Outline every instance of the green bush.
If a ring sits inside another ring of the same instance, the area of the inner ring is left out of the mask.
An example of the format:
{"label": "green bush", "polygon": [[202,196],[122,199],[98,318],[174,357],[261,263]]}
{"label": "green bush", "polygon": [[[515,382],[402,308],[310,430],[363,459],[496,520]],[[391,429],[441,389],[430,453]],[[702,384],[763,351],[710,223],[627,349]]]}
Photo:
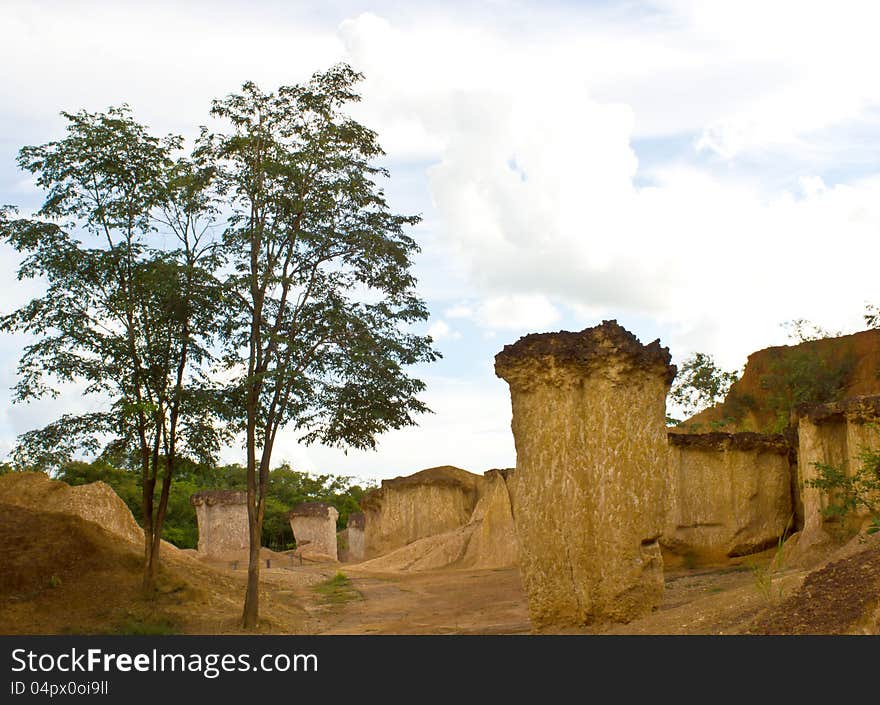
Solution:
{"label": "green bush", "polygon": [[872,518],[868,530],[869,534],[880,532],[880,450],[863,449],[859,457],[860,464],[857,470],[849,476],[842,467],[823,463],[813,463],[819,476],[804,482],[808,486],[819,489],[827,493],[829,498],[828,505],[821,511],[825,517],[843,520],[860,510],[866,510]]}
{"label": "green bush", "polygon": [[856,362],[854,355],[848,351],[836,359],[829,355],[821,355],[814,349],[807,348],[777,351],[770,362],[768,371],[760,377],[760,386],[765,392],[765,406],[773,417],[768,431],[781,434],[788,426],[792,409],[799,404],[810,403],[826,403],[838,400],[842,396]]}

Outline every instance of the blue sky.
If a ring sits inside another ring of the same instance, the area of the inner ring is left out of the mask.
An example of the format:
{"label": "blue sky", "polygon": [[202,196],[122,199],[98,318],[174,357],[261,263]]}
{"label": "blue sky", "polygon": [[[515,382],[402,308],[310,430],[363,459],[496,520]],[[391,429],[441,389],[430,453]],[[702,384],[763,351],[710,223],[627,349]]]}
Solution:
{"label": "blue sky", "polygon": [[[98,110],[126,101],[155,131],[189,133],[206,120],[210,101],[253,79],[266,89],[300,81],[342,59],[366,74],[355,116],[378,132],[392,177],[385,187],[395,210],[424,216],[414,233],[423,248],[416,270],[443,360],[418,371],[429,385],[425,398],[435,412],[417,427],[385,435],[375,454],[300,447],[291,433],[281,436],[274,455],[301,468],[380,478],[450,462],[476,472],[515,464],[507,386],[492,373],[493,354],[528,331],[577,330],[614,317],[647,343],[659,337],[678,361],[697,350],[713,354],[726,368],[739,368],[755,349],[786,342],[782,321],[805,317],[830,330],[858,330],[866,301],[880,301],[876,277],[880,215],[880,48],[874,36],[879,12],[872,3],[712,2],[669,0],[654,2],[241,2],[183,3],[21,2],[5,0],[0,15],[0,202],[36,209],[42,196],[14,164],[18,148],[60,136],[59,110]],[[6,336],[0,351],[0,453],[8,452],[17,434],[50,420],[63,410],[92,408],[102,403],[69,389],[59,400],[21,406],[8,403],[22,340]],[[36,284],[9,285],[0,292],[0,311],[8,312],[39,291]],[[13,283],[17,255],[1,247],[0,272]],[[240,448],[228,448],[226,460],[241,459]]]}

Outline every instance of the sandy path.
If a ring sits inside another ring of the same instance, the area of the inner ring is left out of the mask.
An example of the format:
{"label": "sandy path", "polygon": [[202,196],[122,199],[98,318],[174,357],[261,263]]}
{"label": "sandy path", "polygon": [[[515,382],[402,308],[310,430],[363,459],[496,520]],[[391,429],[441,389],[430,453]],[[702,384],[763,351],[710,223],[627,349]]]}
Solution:
{"label": "sandy path", "polygon": [[329,612],[326,617],[327,624],[320,634],[495,634],[528,633],[530,629],[526,605],[517,570],[451,570],[389,574],[361,573],[353,567],[345,570],[362,598],[348,602]]}

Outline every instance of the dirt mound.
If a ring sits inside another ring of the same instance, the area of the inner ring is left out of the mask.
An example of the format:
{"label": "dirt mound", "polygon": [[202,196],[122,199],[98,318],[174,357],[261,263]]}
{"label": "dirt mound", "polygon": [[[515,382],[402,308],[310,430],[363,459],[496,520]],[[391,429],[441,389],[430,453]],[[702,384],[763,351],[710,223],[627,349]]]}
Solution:
{"label": "dirt mound", "polygon": [[136,571],[140,565],[138,554],[125,545],[114,542],[109,534],[94,524],[69,515],[43,513],[24,507],[0,503],[0,565],[4,566],[0,574],[0,597],[38,592],[45,589],[64,585],[83,573],[99,571],[110,565],[117,565]]}
{"label": "dirt mound", "polygon": [[12,472],[0,476],[0,502],[45,512],[59,513],[79,517],[102,527],[109,532],[133,543],[143,544],[143,532],[126,505],[110,486],[101,481],[79,486],[71,486],[63,482],[50,479],[46,474],[34,472]]}
{"label": "dirt mound", "polygon": [[[754,352],[749,356],[741,379],[733,384],[723,402],[697,414],[671,430],[675,432],[704,432],[712,430],[765,432],[776,427],[777,419],[769,397],[768,383],[781,383],[780,371],[787,367],[800,368],[800,375],[821,369],[845,371],[843,386],[838,396],[842,398],[880,394],[880,330],[873,329],[849,335],[806,342],[789,346],[775,346]],[[810,360],[819,362],[818,368],[810,364]]]}
{"label": "dirt mound", "polygon": [[[247,571],[218,570],[182,552],[163,553],[159,579],[159,593],[148,601],[141,596],[142,557],[139,547],[91,522],[70,514],[43,512],[21,506],[0,503],[0,634],[120,634],[179,633],[208,634],[240,633],[239,623]],[[298,633],[310,631],[309,620],[298,599],[291,599],[299,588],[321,577],[284,570],[265,570],[261,593],[261,632]]]}
{"label": "dirt mound", "polygon": [[880,549],[872,548],[858,553],[848,558],[833,562],[807,575],[800,589],[791,597],[756,622],[749,631],[755,634],[842,634],[865,633],[877,634],[880,615]]}
{"label": "dirt mound", "polygon": [[357,564],[358,569],[380,572],[399,572],[433,570],[452,566],[459,562],[466,548],[472,532],[468,526],[433,536],[425,537],[382,556]]}

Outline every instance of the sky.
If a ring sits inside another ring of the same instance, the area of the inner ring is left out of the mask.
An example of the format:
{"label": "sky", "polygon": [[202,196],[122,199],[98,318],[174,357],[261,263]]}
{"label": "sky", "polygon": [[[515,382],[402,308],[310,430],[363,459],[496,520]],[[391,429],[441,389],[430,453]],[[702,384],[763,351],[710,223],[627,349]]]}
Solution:
{"label": "sky", "polygon": [[[62,136],[61,110],[99,111],[125,102],[154,132],[192,135],[207,119],[210,102],[253,80],[265,90],[300,82],[342,60],[366,75],[352,116],[377,132],[391,177],[384,185],[392,209],[424,218],[411,232],[422,248],[414,269],[432,317],[424,325],[445,357],[412,372],[428,383],[423,398],[434,412],[419,418],[419,426],[386,433],[371,453],[300,445],[292,432],[281,433],[272,458],[303,470],[382,479],[448,463],[476,472],[515,465],[508,386],[493,374],[493,357],[504,346],[531,332],[578,330],[614,318],[646,344],[658,338],[678,362],[697,351],[709,353],[726,369],[741,369],[751,351],[788,342],[783,322],[805,318],[830,331],[862,330],[865,304],[880,301],[877,267],[880,251],[880,42],[876,41],[880,5],[869,2],[659,0],[655,2],[493,1],[473,2],[232,1],[150,3],[4,0],[0,5],[0,203],[17,204],[26,213],[39,207],[43,195],[14,162],[18,149]],[[22,338],[4,335],[0,347],[0,457],[9,452],[18,434],[49,422],[63,412],[96,408],[103,402],[67,389],[59,398],[23,405],[10,403]],[[18,254],[0,244],[0,313],[7,313],[41,292],[39,282],[15,282]],[[242,448],[229,447],[223,460],[242,461]]]}

